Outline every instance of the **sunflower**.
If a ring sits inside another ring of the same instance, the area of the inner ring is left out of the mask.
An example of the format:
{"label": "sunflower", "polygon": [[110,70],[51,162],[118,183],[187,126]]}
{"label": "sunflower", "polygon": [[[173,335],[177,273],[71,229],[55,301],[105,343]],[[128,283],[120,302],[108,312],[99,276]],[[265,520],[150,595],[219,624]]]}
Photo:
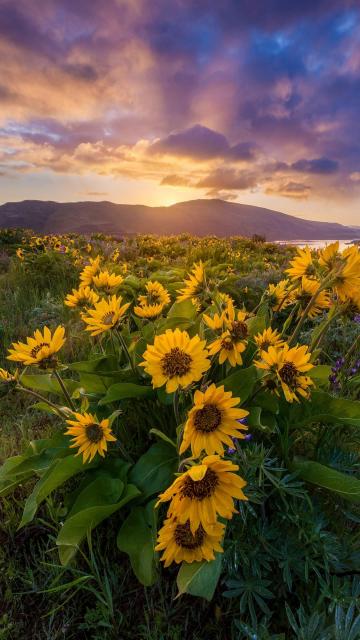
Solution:
{"label": "sunflower", "polygon": [[79,289],[73,289],[71,294],[68,294],[65,300],[64,304],[69,307],[73,308],[78,307],[82,307],[90,305],[95,305],[96,302],[98,302],[99,298],[98,294],[92,290],[89,286],[80,285]]}
{"label": "sunflower", "polygon": [[205,272],[204,266],[201,260],[198,264],[195,263],[192,270],[188,277],[184,282],[185,286],[184,288],[179,290],[178,293],[177,300],[178,302],[190,299],[197,299],[197,297],[204,289],[206,285],[206,281]]}
{"label": "sunflower", "polygon": [[143,318],[152,319],[158,317],[162,312],[164,308],[164,304],[160,303],[161,304],[143,304],[140,306],[134,306],[134,313],[139,317]]}
{"label": "sunflower", "polygon": [[270,283],[266,293],[273,311],[277,312],[293,303],[293,293],[290,289],[290,280],[284,279],[275,285]]}
{"label": "sunflower", "polygon": [[256,335],[254,337],[255,342],[260,352],[269,348],[269,346],[281,346],[284,344],[284,340],[282,338],[280,333],[276,329],[274,330],[269,327],[264,330],[263,332]]}
{"label": "sunflower", "polygon": [[190,411],[185,425],[183,438],[179,453],[183,454],[190,445],[192,454],[197,459],[203,450],[209,455],[216,453],[223,455],[224,451],[223,443],[229,446],[233,445],[232,438],[245,438],[241,431],[248,428],[237,421],[248,415],[248,411],[236,407],[240,402],[240,398],[233,398],[231,392],[224,391],[224,386],[217,387],[212,383],[204,392],[196,390],[194,396],[194,406]]}
{"label": "sunflower", "polygon": [[[319,280],[315,279],[311,279],[303,276],[301,281],[301,285],[294,291],[295,299],[300,303],[300,307],[298,315],[300,317],[303,311],[307,306],[313,296],[318,290],[321,284]],[[317,296],[308,313],[309,318],[313,318],[322,313],[324,309],[328,309],[331,305],[330,297],[328,291],[322,290]]]}
{"label": "sunflower", "polygon": [[330,244],[325,247],[319,251],[319,264],[324,267],[329,271],[333,269],[337,262],[340,256],[339,249],[339,241]]}
{"label": "sunflower", "polygon": [[100,257],[99,255],[94,259],[90,258],[90,264],[84,267],[83,271],[80,274],[80,279],[83,286],[87,285],[91,285],[93,281],[93,277],[97,274],[100,268]]}
{"label": "sunflower", "polygon": [[77,455],[83,454],[83,462],[91,461],[98,452],[103,458],[107,449],[107,442],[112,441],[116,441],[115,437],[112,433],[108,419],[104,419],[99,422],[97,416],[89,413],[79,414],[81,413],[74,413],[76,420],[66,420],[66,423],[70,426],[64,434],[73,436],[72,443],[69,448],[79,448]]}
{"label": "sunflower", "polygon": [[120,275],[116,275],[115,273],[111,273],[107,270],[101,270],[98,274],[93,276],[92,280],[93,284],[97,289],[109,294],[117,288],[118,288],[123,281],[123,277]]}
{"label": "sunflower", "polygon": [[351,246],[343,251],[341,256],[344,262],[344,265],[341,272],[337,277],[334,286],[335,291],[340,301],[343,302],[357,295],[360,289],[360,252],[357,246]]}
{"label": "sunflower", "polygon": [[20,248],[19,247],[16,251],[16,255],[22,262],[24,259],[24,253],[22,249]]}
{"label": "sunflower", "polygon": [[180,331],[178,328],[174,330],[167,329],[165,333],[155,337],[153,345],[148,345],[146,350],[143,355],[144,361],[139,365],[144,367],[145,371],[152,376],[152,383],[154,388],[160,387],[166,384],[166,391],[169,393],[175,392],[178,387],[185,387],[196,381],[200,380],[204,372],[208,370],[210,366],[210,362],[204,340],[203,342],[197,334],[191,339],[186,331]]}
{"label": "sunflower", "polygon": [[246,344],[243,340],[239,340],[232,336],[229,330],[227,330],[222,333],[220,337],[215,340],[208,346],[209,354],[212,355],[219,353],[219,364],[223,364],[227,359],[232,367],[242,364],[242,358],[241,353],[246,349]]}
{"label": "sunflower", "polygon": [[170,303],[170,296],[167,290],[163,286],[162,284],[156,281],[150,281],[145,285],[146,295],[139,295],[138,300],[139,305],[144,306],[160,305],[161,304],[164,306]]}
{"label": "sunflower", "polygon": [[223,329],[225,321],[225,312],[223,312],[219,315],[217,312],[212,316],[208,315],[204,313],[202,317],[205,323],[208,327],[214,331],[218,331]]}
{"label": "sunflower", "polygon": [[222,553],[223,549],[221,543],[224,533],[225,525],[218,522],[214,523],[211,528],[207,531],[200,525],[196,531],[191,532],[189,520],[181,525],[175,518],[169,518],[164,521],[163,527],[159,530],[157,544],[155,548],[156,551],[163,551],[161,559],[164,563],[164,567],[168,567],[173,562],[178,564],[184,561],[188,563],[205,560],[209,561],[215,558],[214,551]]}
{"label": "sunflower", "polygon": [[286,344],[281,347],[274,347],[270,346],[268,350],[261,353],[262,361],[254,361],[255,366],[269,372],[272,376],[264,383],[270,390],[279,395],[278,387],[282,388],[285,397],[288,402],[299,401],[298,395],[308,399],[311,387],[314,383],[309,377],[304,374],[315,366],[310,362],[311,354],[308,350],[308,345],[296,346],[291,348]]}
{"label": "sunflower", "polygon": [[0,383],[6,384],[15,383],[17,382],[19,375],[18,376],[18,371],[16,370],[15,374],[13,374],[6,370],[0,367]]}
{"label": "sunflower", "polygon": [[310,249],[307,245],[306,247],[297,249],[298,254],[290,263],[291,267],[284,271],[289,274],[292,279],[296,279],[300,278],[305,275],[310,277],[314,275],[315,272],[312,254]]}
{"label": "sunflower", "polygon": [[212,527],[216,521],[218,515],[230,520],[235,511],[233,499],[247,500],[242,490],[246,486],[246,482],[238,475],[234,473],[239,467],[231,462],[223,459],[218,455],[211,455],[204,458],[201,463],[193,466],[176,478],[170,487],[158,497],[157,507],[160,503],[171,501],[168,512],[168,516],[176,518],[181,525],[189,521],[191,531],[194,535],[200,524],[207,531],[211,532]]}
{"label": "sunflower", "polygon": [[108,300],[102,299],[94,305],[94,309],[89,309],[81,315],[82,319],[87,325],[86,330],[91,332],[91,336],[95,336],[118,327],[119,323],[123,317],[130,304],[129,302],[122,305],[122,297],[114,295]]}
{"label": "sunflower", "polygon": [[65,342],[65,330],[63,326],[58,326],[53,335],[48,327],[45,326],[42,333],[38,328],[34,333],[32,337],[27,337],[27,343],[13,343],[7,358],[12,361],[20,362],[27,366],[30,365],[39,365],[43,368],[48,368],[55,367],[57,363],[56,354],[61,348]]}

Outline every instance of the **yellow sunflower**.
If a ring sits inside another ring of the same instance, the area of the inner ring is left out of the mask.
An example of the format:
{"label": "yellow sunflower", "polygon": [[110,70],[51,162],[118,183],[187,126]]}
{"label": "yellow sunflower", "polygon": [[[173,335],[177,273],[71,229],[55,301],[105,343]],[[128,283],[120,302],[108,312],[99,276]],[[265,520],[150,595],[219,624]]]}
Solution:
{"label": "yellow sunflower", "polygon": [[236,511],[233,499],[247,500],[242,490],[246,486],[246,482],[238,475],[234,473],[239,467],[231,462],[223,459],[218,454],[204,457],[201,463],[193,466],[176,478],[170,487],[158,497],[157,507],[160,503],[171,501],[168,511],[168,516],[176,518],[180,524],[185,524],[189,519],[191,532],[194,534],[201,524],[205,531],[211,531],[211,527],[217,520],[217,515],[230,520]]}
{"label": "yellow sunflower", "polygon": [[310,377],[304,375],[315,366],[310,362],[311,354],[308,350],[308,345],[297,346],[290,348],[287,344],[281,347],[269,347],[268,351],[261,351],[262,361],[254,361],[255,366],[261,369],[268,371],[272,375],[265,384],[270,390],[279,395],[279,388],[281,388],[285,397],[288,402],[299,401],[298,395],[304,398],[309,398],[310,388],[314,383]]}
{"label": "yellow sunflower", "polygon": [[334,286],[335,291],[340,301],[343,302],[357,295],[360,289],[360,252],[358,246],[351,246],[343,251],[341,256],[344,262],[344,265],[341,272],[337,277]]}
{"label": "yellow sunflower", "polygon": [[225,525],[218,522],[214,523],[211,528],[207,531],[200,525],[196,531],[191,531],[189,521],[181,524],[174,518],[169,518],[164,521],[163,527],[159,530],[157,544],[155,548],[156,551],[163,551],[161,558],[166,568],[173,562],[178,564],[184,561],[188,563],[205,560],[209,561],[215,558],[214,551],[222,553],[223,549],[221,543],[224,533]]}
{"label": "yellow sunflower", "polygon": [[255,342],[260,352],[269,348],[269,346],[281,346],[285,343],[280,333],[276,329],[274,330],[269,327],[264,330],[263,332],[256,335],[254,337]]}
{"label": "yellow sunflower", "polygon": [[221,334],[221,336],[208,345],[209,355],[219,354],[219,364],[223,364],[227,359],[232,367],[242,364],[242,358],[241,354],[246,348],[246,344],[243,340],[239,340],[232,336],[229,330],[227,330]]}
{"label": "yellow sunflower", "polygon": [[339,241],[330,244],[325,247],[319,251],[319,264],[324,267],[329,271],[333,269],[337,262],[340,256],[339,249]]}
{"label": "yellow sunflower", "polygon": [[167,290],[163,286],[162,284],[156,281],[150,281],[145,285],[146,295],[139,295],[138,300],[139,305],[144,306],[160,305],[161,304],[164,306],[170,303],[170,296]]}
{"label": "yellow sunflower", "polygon": [[82,319],[87,325],[86,330],[91,332],[92,337],[116,328],[117,328],[119,324],[130,304],[130,303],[122,304],[122,297],[114,295],[107,300],[102,299],[94,305],[94,309],[89,309],[81,315]]}
{"label": "yellow sunflower", "polygon": [[293,297],[293,293],[290,289],[290,280],[284,279],[275,285],[276,284],[269,284],[268,288],[266,293],[273,311],[277,312],[293,303],[294,299]]}
{"label": "yellow sunflower", "polygon": [[116,275],[115,273],[111,273],[107,270],[101,270],[98,274],[93,276],[92,280],[93,284],[97,289],[109,294],[113,291],[120,286],[123,281],[123,277],[120,275]]}
{"label": "yellow sunflower", "polygon": [[201,260],[198,264],[195,263],[191,272],[188,277],[184,282],[185,286],[184,288],[178,291],[177,301],[182,301],[195,298],[202,292],[205,287],[206,283],[205,272],[204,266]]}
{"label": "yellow sunflower", "polygon": [[16,370],[15,374],[13,374],[6,370],[2,368],[0,368],[0,383],[4,383],[6,384],[13,383],[17,382],[19,375],[18,376],[18,371]]}
{"label": "yellow sunflower", "polygon": [[158,304],[143,304],[140,306],[134,306],[134,313],[139,317],[143,318],[152,319],[158,317],[162,312],[164,308],[164,303]]}
{"label": "yellow sunflower", "polygon": [[[306,308],[312,297],[316,292],[321,284],[319,280],[315,279],[310,279],[303,275],[300,286],[294,291],[295,298],[300,304],[298,315],[300,317],[304,309]],[[324,309],[328,309],[331,305],[331,301],[329,293],[325,290],[322,290],[317,296],[308,313],[309,318],[313,318],[322,313]]]}
{"label": "yellow sunflower", "polygon": [[65,420],[70,427],[64,434],[73,436],[72,443],[69,448],[79,448],[77,455],[83,454],[83,462],[91,461],[98,452],[103,458],[107,449],[107,442],[112,441],[117,441],[111,430],[108,419],[98,420],[97,416],[89,413],[79,414],[81,413],[74,413],[76,420]]}
{"label": "yellow sunflower", "polygon": [[58,326],[53,335],[48,327],[44,326],[43,333],[39,330],[35,330],[33,337],[28,337],[26,343],[19,342],[12,344],[13,349],[9,349],[9,354],[6,358],[12,361],[20,362],[25,365],[39,365],[43,368],[50,368],[56,366],[57,362],[55,355],[65,343],[65,330],[63,326]]}
{"label": "yellow sunflower", "polygon": [[180,331],[178,328],[174,330],[167,329],[165,333],[155,337],[153,345],[148,345],[146,350],[143,355],[144,361],[140,364],[152,378],[152,383],[154,388],[160,387],[166,384],[166,391],[169,393],[175,392],[178,387],[185,387],[196,381],[200,380],[205,371],[209,370],[210,364],[204,340],[203,342],[197,334],[191,339],[186,331]]}
{"label": "yellow sunflower", "polygon": [[22,249],[20,248],[19,247],[16,251],[16,255],[22,262],[24,259],[24,253]]}
{"label": "yellow sunflower", "polygon": [[312,254],[310,249],[307,245],[306,247],[297,249],[298,254],[290,263],[291,266],[284,271],[293,279],[297,279],[303,276],[313,276],[315,273],[315,271]]}
{"label": "yellow sunflower", "polygon": [[94,259],[90,258],[90,264],[84,267],[83,271],[80,274],[80,278],[82,286],[91,285],[93,281],[93,277],[97,274],[100,268],[100,261],[101,259],[99,255]]}
{"label": "yellow sunflower", "polygon": [[242,431],[248,428],[237,421],[248,415],[248,411],[235,407],[241,402],[239,397],[232,398],[232,393],[224,391],[224,386],[217,387],[212,383],[204,392],[196,390],[194,396],[194,406],[190,411],[185,425],[183,438],[180,450],[180,454],[184,453],[190,445],[193,457],[198,458],[203,450],[209,455],[216,453],[223,455],[224,451],[223,443],[231,447],[233,446],[232,438],[244,438]]}
{"label": "yellow sunflower", "polygon": [[219,315],[216,311],[213,316],[208,315],[204,313],[202,317],[205,323],[208,327],[214,331],[218,331],[223,329],[225,321],[225,312],[223,312]]}
{"label": "yellow sunflower", "polygon": [[72,308],[78,307],[82,307],[90,305],[94,305],[99,299],[98,294],[92,290],[89,286],[85,286],[81,285],[78,289],[73,289],[71,294],[68,294],[64,302],[65,305]]}

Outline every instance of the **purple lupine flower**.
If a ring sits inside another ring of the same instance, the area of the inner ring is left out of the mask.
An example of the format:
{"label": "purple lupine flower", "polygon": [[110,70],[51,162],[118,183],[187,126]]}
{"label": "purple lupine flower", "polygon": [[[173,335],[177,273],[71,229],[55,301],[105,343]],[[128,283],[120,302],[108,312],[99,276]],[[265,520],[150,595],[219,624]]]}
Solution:
{"label": "purple lupine flower", "polygon": [[353,319],[354,322],[359,323],[360,323],[360,313],[359,313],[355,314],[355,315]]}
{"label": "purple lupine flower", "polygon": [[247,441],[250,441],[253,437],[254,436],[250,433],[248,434],[246,434],[244,438],[246,442]]}

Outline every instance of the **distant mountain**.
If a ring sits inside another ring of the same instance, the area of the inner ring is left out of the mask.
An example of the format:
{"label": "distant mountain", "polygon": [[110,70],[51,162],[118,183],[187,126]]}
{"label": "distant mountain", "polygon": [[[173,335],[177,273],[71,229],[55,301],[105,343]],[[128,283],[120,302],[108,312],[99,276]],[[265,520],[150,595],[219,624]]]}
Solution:
{"label": "distant mountain", "polygon": [[51,201],[27,200],[20,202],[8,202],[0,207],[0,227],[21,227],[30,228],[42,233],[59,233],[74,232],[83,233],[102,232],[106,234],[123,235],[140,233],[175,234],[186,232],[199,236],[212,235],[222,236],[239,235],[251,237],[254,233],[263,235],[269,240],[293,240],[352,239],[360,234],[353,228],[334,223],[310,221],[265,208],[229,202],[216,199],[200,199],[180,203],[167,207],[152,207],[141,205],[116,204],[107,201],[101,202],[80,202],[60,203]]}

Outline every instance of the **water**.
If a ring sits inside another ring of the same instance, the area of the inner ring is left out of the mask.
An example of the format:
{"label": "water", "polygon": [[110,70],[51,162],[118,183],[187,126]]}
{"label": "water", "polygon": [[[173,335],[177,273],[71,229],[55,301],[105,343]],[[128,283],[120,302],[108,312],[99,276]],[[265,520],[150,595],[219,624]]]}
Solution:
{"label": "water", "polygon": [[[276,244],[287,245],[294,245],[299,247],[303,247],[308,246],[311,248],[316,249],[323,248],[329,244],[335,242],[335,240],[330,240],[311,240],[303,241],[305,240],[279,241],[275,241]],[[354,242],[347,240],[339,240],[339,250],[341,251],[346,248],[352,245]]]}

